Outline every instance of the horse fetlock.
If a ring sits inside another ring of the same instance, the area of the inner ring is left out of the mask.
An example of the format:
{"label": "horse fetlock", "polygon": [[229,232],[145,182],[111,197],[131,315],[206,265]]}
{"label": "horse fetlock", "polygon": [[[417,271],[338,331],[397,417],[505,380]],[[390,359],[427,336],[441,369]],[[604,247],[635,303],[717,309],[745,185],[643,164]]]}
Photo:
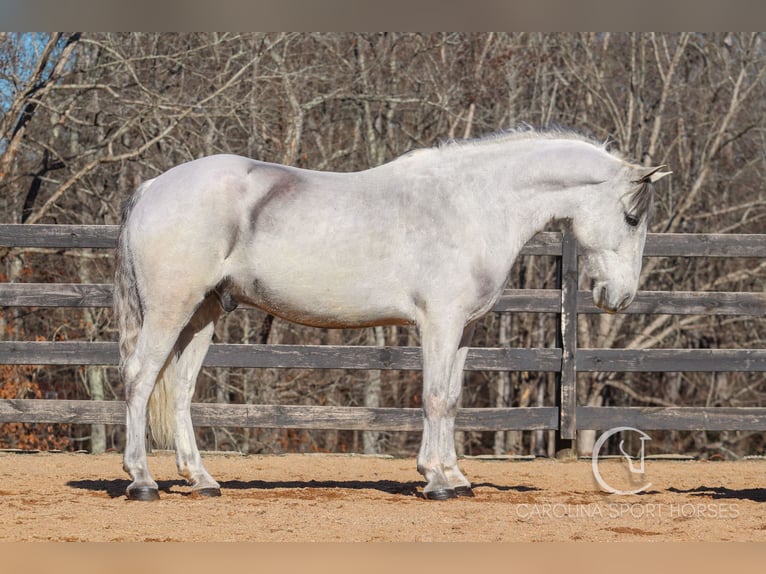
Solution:
{"label": "horse fetlock", "polygon": [[204,468],[205,467],[198,466],[193,469],[191,464],[181,463],[178,466],[179,475],[183,477],[192,488],[193,490],[216,489],[220,490],[220,484],[210,476]]}
{"label": "horse fetlock", "polygon": [[464,488],[471,489],[471,483],[463,474],[457,466],[453,466],[449,467],[445,467],[445,474],[452,488],[455,489]]}
{"label": "horse fetlock", "polygon": [[424,496],[429,499],[441,500],[455,497],[454,490],[447,477],[441,465],[437,465],[429,467],[419,464],[418,467],[419,472],[425,477],[427,483],[423,490]]}
{"label": "horse fetlock", "polygon": [[209,489],[216,489],[220,490],[220,484],[209,475],[205,473],[192,478],[188,479],[194,490]]}

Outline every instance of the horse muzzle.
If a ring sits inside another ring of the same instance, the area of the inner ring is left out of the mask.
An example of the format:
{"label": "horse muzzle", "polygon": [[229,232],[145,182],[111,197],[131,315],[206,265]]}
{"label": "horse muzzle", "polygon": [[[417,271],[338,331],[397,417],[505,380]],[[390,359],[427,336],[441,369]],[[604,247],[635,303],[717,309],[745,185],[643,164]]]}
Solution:
{"label": "horse muzzle", "polygon": [[628,307],[634,298],[635,293],[616,293],[609,290],[607,285],[602,283],[597,283],[593,290],[593,300],[595,305],[604,311],[611,314],[621,311]]}

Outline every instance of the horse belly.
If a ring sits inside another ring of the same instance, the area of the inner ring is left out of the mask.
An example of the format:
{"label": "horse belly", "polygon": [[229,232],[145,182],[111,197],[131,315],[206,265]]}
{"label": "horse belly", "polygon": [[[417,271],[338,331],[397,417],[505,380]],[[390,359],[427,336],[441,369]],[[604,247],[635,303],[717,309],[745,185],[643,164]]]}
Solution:
{"label": "horse belly", "polygon": [[249,272],[233,281],[239,289],[238,302],[257,307],[289,321],[312,326],[331,328],[350,328],[377,325],[413,323],[411,304],[403,294],[400,285],[394,285],[371,260],[340,263],[331,261],[332,255],[317,253],[302,256],[279,249],[268,256],[255,257]]}

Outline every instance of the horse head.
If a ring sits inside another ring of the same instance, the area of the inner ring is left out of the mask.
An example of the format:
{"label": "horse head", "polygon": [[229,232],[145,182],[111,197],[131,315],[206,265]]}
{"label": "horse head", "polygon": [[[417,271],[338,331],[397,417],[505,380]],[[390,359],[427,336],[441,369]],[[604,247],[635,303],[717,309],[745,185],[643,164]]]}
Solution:
{"label": "horse head", "polygon": [[586,273],[593,281],[593,301],[599,307],[610,314],[623,310],[632,302],[638,287],[649,218],[653,201],[653,184],[672,172],[662,171],[665,166],[651,168],[629,165],[627,169],[621,171],[616,181],[610,181],[600,185],[598,192],[582,203],[580,211],[573,219],[574,231],[584,255]]}

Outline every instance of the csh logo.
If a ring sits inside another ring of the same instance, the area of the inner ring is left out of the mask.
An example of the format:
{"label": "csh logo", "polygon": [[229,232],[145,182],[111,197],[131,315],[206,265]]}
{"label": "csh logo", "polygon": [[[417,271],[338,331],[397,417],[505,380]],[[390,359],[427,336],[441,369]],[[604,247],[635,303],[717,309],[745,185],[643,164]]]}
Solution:
{"label": "csh logo", "polygon": [[600,450],[609,438],[615,435],[625,432],[632,432],[640,434],[640,449],[638,457],[639,461],[638,464],[634,465],[634,459],[624,450],[624,440],[620,439],[619,450],[622,456],[627,462],[627,468],[630,475],[639,475],[643,476],[645,473],[645,442],[652,439],[647,434],[640,430],[630,427],[617,427],[608,430],[601,435],[595,444],[592,457],[592,470],[595,478],[601,488],[607,492],[620,495],[625,495],[636,494],[649,488],[651,483],[645,484],[639,488],[632,490],[623,490],[615,488],[608,484],[604,479],[599,469],[599,460]]}

